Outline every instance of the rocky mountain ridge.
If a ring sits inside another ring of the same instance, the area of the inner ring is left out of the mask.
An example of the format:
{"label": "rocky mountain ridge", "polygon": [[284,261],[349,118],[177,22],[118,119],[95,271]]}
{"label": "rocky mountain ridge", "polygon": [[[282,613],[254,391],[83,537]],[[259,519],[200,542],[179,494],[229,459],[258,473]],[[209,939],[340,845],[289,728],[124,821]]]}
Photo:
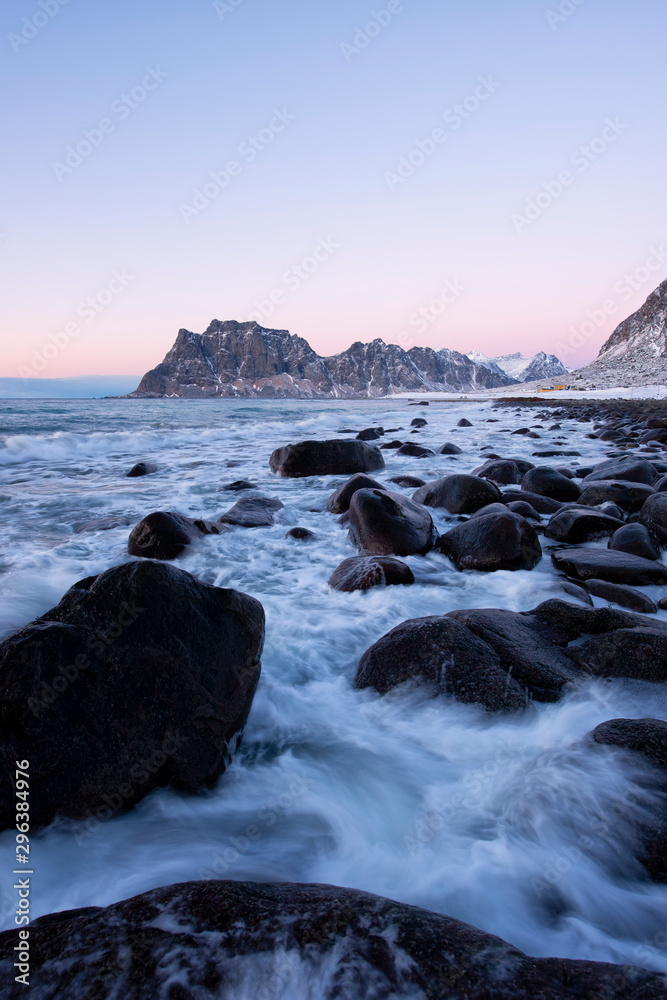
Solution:
{"label": "rocky mountain ridge", "polygon": [[468,391],[497,388],[513,384],[514,380],[502,373],[497,373],[455,351],[415,347],[408,351],[378,339],[366,344],[356,342],[344,352],[330,357],[320,357],[304,339],[283,330],[266,329],[254,322],[214,321],[202,335],[181,328],[172,348],[158,366],[144,375],[137,389],[125,398],[154,398],[173,397],[196,398],[234,397],[303,398],[375,398],[406,391]]}
{"label": "rocky mountain ridge", "polygon": [[574,384],[582,383],[582,387],[590,388],[625,387],[662,384],[667,380],[667,280],[664,280],[648,297],[644,304],[638,310],[619,325],[604,344],[595,360],[575,373]]}
{"label": "rocky mountain ridge", "polygon": [[489,357],[478,351],[474,350],[465,355],[475,362],[484,365],[496,374],[500,373],[520,383],[525,383],[544,378],[550,379],[565,378],[570,374],[558,357],[540,352],[526,359],[520,352],[494,357]]}

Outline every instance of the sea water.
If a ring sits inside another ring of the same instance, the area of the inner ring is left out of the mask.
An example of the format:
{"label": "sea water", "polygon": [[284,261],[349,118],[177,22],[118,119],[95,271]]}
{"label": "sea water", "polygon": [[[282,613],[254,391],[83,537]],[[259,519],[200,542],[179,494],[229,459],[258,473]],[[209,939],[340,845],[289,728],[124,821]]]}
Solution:
{"label": "sea water", "polygon": [[[535,459],[546,464],[586,464],[605,458],[611,446],[586,437],[592,426],[561,418],[557,433],[532,410],[495,409],[492,402],[435,403],[419,409],[404,401],[0,401],[0,512],[2,516],[0,629],[5,636],[51,608],[74,582],[126,561],[129,527],[76,535],[76,527],[94,518],[124,515],[133,523],[154,510],[176,510],[196,517],[217,518],[240,497],[221,486],[242,477],[284,504],[271,528],[233,528],[225,535],[204,537],[173,563],[209,584],[244,591],[262,602],[268,619],[262,675],[240,749],[213,791],[193,797],[157,789],[130,812],[87,826],[60,820],[32,838],[32,916],[83,906],[105,905],[162,885],[205,878],[327,883],[358,888],[455,917],[501,937],[532,955],[628,962],[667,971],[667,887],[650,883],[632,855],[632,824],[662,805],[640,761],[593,750],[583,738],[597,725],[612,718],[667,717],[667,688],[625,679],[587,680],[556,704],[536,705],[524,714],[499,717],[410,685],[384,696],[352,688],[357,664],[366,649],[401,621],[475,606],[525,611],[550,598],[565,598],[543,537],[545,557],[532,572],[460,573],[440,554],[407,558],[417,583],[349,594],[332,591],[326,583],[339,562],[355,553],[346,531],[326,509],[327,497],[346,477],[280,479],[269,472],[270,451],[289,442],[343,436],[341,430],[380,424],[394,437],[436,448],[451,439],[464,454],[414,459],[384,450],[387,468],[374,476],[384,483],[397,474],[414,474],[427,481],[452,472],[469,472],[484,461],[484,446],[503,456],[529,457],[553,446],[580,452],[581,458]],[[1,927],[13,926],[13,831],[0,834]],[[128,469],[143,458],[157,463],[160,471],[144,478],[126,479]],[[308,544],[284,537],[296,524],[311,529],[317,537]],[[539,440],[502,432],[540,423]],[[412,436],[410,422],[417,415],[429,425]],[[433,511],[437,527],[447,528],[446,512]],[[464,415],[474,426],[456,428]]]}

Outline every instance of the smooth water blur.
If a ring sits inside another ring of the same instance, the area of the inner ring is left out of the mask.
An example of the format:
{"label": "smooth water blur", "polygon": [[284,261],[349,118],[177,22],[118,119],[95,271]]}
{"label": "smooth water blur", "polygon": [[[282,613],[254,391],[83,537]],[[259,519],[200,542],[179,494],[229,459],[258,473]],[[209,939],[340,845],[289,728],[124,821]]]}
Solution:
{"label": "smooth water blur", "polygon": [[[582,458],[539,460],[575,464],[605,457],[605,443],[584,437],[590,426],[561,419],[562,431],[550,433],[535,411],[494,410],[492,403],[435,403],[421,409],[402,400],[357,402],[189,401],[0,402],[0,505],[2,532],[0,627],[4,635],[52,607],[72,583],[127,560],[128,528],[76,535],[76,526],[94,518],[124,514],[132,523],[156,509],[216,518],[239,498],[220,486],[243,477],[285,504],[272,528],[242,529],[200,541],[174,563],[211,584],[243,590],[262,601],[268,620],[262,677],[239,754],[212,794],[190,797],[158,790],[129,814],[87,825],[60,822],[33,839],[33,916],[70,907],[104,905],[163,884],[207,877],[323,882],[356,887],[454,916],[502,937],[531,954],[631,962],[667,970],[667,888],[647,882],[627,848],[632,823],[659,804],[639,763],[592,750],[581,738],[603,720],[619,717],[667,716],[667,697],[662,686],[625,681],[589,681],[556,705],[541,705],[516,718],[497,718],[416,687],[383,697],[351,687],[358,660],[367,647],[403,620],[466,607],[499,607],[521,611],[562,593],[548,554],[533,572],[459,573],[440,555],[407,558],[417,583],[345,595],[329,590],[326,581],[341,560],[355,553],[346,532],[326,510],[327,497],[345,476],[286,481],[269,473],[268,455],[280,445],[380,423],[395,436],[437,448],[450,439],[464,449],[462,456],[412,459],[384,451],[387,467],[378,480],[407,472],[428,480],[452,471],[469,472],[484,460],[483,445],[498,454],[524,457],[553,446],[580,451]],[[159,473],[137,480],[124,474],[142,458],[157,462]],[[539,440],[502,433],[508,428],[543,423]],[[7,891],[0,900],[1,926],[12,926],[15,902]],[[295,524],[316,532],[310,544],[284,538]],[[11,871],[12,833],[0,836],[3,870]],[[425,416],[429,426],[410,436],[410,420]],[[455,427],[463,414],[474,423],[469,429]],[[442,529],[448,516],[435,510],[434,519]]]}

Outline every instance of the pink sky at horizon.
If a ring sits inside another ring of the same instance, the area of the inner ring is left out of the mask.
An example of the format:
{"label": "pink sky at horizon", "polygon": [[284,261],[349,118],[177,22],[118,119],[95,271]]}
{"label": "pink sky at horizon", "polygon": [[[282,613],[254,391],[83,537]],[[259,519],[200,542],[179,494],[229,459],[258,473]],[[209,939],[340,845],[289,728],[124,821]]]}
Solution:
{"label": "pink sky at horizon", "polygon": [[[661,0],[646,0],[639,12],[620,0],[580,5],[556,24],[527,0],[474,0],[451,9],[434,0],[393,0],[397,13],[365,35],[371,5],[365,0],[315,6],[247,0],[220,18],[211,2],[191,9],[178,0],[163,0],[159,12],[120,0],[114,5],[66,6],[0,65],[6,103],[6,198],[0,208],[0,264],[3,277],[1,377],[139,376],[161,362],[182,327],[201,334],[213,319],[259,320],[305,338],[321,356],[341,352],[358,340],[499,354],[555,353],[570,368],[591,362],[608,336],[667,276],[663,108],[667,9]],[[7,39],[22,26],[14,10],[0,12]]]}

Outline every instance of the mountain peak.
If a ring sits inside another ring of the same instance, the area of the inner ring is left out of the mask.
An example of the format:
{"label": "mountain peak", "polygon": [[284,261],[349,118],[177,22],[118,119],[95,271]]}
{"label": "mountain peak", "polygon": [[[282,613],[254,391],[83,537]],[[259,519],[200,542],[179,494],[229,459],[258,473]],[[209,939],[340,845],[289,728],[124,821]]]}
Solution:
{"label": "mountain peak", "polygon": [[367,344],[357,341],[342,353],[324,358],[316,354],[305,339],[291,335],[289,331],[268,329],[251,322],[213,320],[203,335],[181,329],[172,348],[157,367],[145,374],[131,398],[180,397],[195,398],[236,397],[322,398],[380,397],[403,391],[470,391],[513,384],[513,380],[499,370],[495,372],[454,351],[437,352],[429,348],[413,347],[408,353],[396,344],[386,344],[380,337]]}

